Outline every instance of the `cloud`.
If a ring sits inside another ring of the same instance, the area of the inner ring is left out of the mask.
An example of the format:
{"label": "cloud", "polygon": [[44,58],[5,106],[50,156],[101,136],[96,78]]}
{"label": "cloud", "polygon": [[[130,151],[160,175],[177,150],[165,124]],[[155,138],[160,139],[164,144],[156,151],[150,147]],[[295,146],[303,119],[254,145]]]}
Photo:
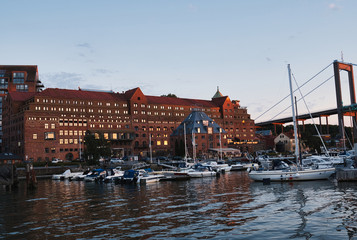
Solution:
{"label": "cloud", "polygon": [[[94,53],[94,49],[89,43],[85,42],[83,43],[81,43],[75,44],[75,46],[79,52],[78,51],[78,56],[82,57],[83,58],[88,58],[88,54],[89,55]],[[90,62],[94,62],[92,60],[88,59],[86,59]]]}
{"label": "cloud", "polygon": [[194,12],[197,10],[197,7],[191,3],[188,5],[188,10]]}
{"label": "cloud", "polygon": [[42,74],[41,79],[42,83],[44,84],[45,88],[51,87],[52,88],[58,88],[73,89],[77,89],[83,81],[83,77],[81,74],[65,72],[57,72],[59,73],[54,73]]}
{"label": "cloud", "polygon": [[92,48],[89,43],[79,43],[75,45],[77,46],[75,47],[83,48],[92,49]]}
{"label": "cloud", "polygon": [[340,8],[340,6],[339,6],[334,3],[330,3],[328,6],[329,9],[334,10],[339,10]]}

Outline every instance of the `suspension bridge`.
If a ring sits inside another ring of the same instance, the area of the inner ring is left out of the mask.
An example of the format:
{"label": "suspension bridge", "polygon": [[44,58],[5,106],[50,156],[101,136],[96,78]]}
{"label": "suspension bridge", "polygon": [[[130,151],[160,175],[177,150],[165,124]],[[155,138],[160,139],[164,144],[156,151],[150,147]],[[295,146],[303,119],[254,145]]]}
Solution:
{"label": "suspension bridge", "polygon": [[[320,118],[320,126],[321,124],[321,117],[326,117],[326,121],[328,126],[328,117],[332,115],[338,115],[338,123],[340,136],[344,136],[344,116],[351,116],[353,119],[353,133],[356,139],[357,137],[356,117],[357,109],[355,87],[353,73],[353,66],[357,66],[356,64],[350,63],[346,63],[335,60],[334,62],[330,64],[315,75],[307,81],[296,90],[297,91],[324,71],[333,65],[334,75],[326,80],[321,84],[315,88],[305,95],[306,96],[310,94],[320,86],[334,77],[335,84],[336,104],[337,102],[336,108],[304,114],[297,116],[298,121],[304,121],[308,119],[315,118]],[[348,74],[350,105],[343,105],[342,96],[341,85],[341,81],[340,72],[345,70]],[[272,125],[280,125],[291,122],[293,121],[292,117],[278,118],[277,119],[275,115],[271,120],[260,122],[255,122],[255,125],[261,127]],[[273,106],[261,114],[257,119],[265,114],[275,107],[281,102],[290,96],[290,94]]]}

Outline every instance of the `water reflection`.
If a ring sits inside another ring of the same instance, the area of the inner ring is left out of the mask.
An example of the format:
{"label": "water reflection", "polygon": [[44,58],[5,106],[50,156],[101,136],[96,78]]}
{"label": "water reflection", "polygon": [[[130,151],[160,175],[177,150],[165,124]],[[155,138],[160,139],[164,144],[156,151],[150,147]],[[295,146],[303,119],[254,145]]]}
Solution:
{"label": "water reflection", "polygon": [[81,239],[133,238],[156,239],[170,238],[247,239],[266,239],[270,238],[283,239],[320,239],[353,238],[356,234],[356,184],[341,184],[335,185],[328,181],[281,183],[274,183],[267,185],[250,181],[245,171],[222,174],[219,178],[204,178],[178,182],[162,182],[144,185],[122,185],[76,182],[65,182],[46,180],[40,180],[38,190],[28,191],[22,184],[17,192],[7,192],[0,188],[0,199],[3,204],[0,205],[0,238],[13,239],[33,239],[52,238]]}

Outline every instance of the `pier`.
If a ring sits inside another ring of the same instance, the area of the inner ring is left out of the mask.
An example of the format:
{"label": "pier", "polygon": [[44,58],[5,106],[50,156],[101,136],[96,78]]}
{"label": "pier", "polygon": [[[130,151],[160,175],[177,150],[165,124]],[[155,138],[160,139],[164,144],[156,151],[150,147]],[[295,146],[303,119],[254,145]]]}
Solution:
{"label": "pier", "polygon": [[336,171],[336,178],[335,178],[337,182],[357,181],[357,169],[343,169]]}

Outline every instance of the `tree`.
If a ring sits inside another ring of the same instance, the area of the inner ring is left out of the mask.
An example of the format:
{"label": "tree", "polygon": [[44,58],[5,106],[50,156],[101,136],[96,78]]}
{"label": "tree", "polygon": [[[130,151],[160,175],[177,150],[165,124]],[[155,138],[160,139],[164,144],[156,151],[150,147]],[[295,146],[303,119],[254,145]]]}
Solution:
{"label": "tree", "polygon": [[161,97],[169,97],[176,98],[178,97],[174,94],[170,93],[166,95],[161,95]]}
{"label": "tree", "polygon": [[99,138],[96,138],[94,134],[93,134],[89,131],[87,131],[84,138],[84,143],[85,147],[84,152],[84,156],[87,161],[89,165],[93,165],[98,164],[98,161],[100,157],[110,157],[111,155],[110,143],[106,140],[102,134],[99,134]]}

